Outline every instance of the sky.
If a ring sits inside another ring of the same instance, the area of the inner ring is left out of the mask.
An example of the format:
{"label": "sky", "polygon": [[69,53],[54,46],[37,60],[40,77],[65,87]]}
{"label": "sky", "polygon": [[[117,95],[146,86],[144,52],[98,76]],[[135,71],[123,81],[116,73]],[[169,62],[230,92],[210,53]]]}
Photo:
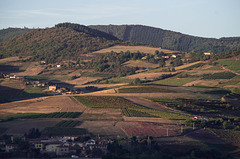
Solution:
{"label": "sky", "polygon": [[145,25],[183,33],[186,34],[196,36],[213,38],[228,37],[240,37],[240,0],[120,0],[51,0],[0,0],[0,29],[11,27],[16,27],[21,28],[25,27],[32,28],[41,28],[52,27],[56,24],[64,22],[70,22],[85,25],[103,25],[116,24],[114,25],[136,24]]}

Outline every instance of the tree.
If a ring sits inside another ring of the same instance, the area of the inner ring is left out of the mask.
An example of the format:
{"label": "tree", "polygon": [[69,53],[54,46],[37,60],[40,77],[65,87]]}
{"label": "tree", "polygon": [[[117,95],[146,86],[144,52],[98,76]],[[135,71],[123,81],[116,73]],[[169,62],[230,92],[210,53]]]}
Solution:
{"label": "tree", "polygon": [[139,78],[135,78],[133,82],[133,84],[141,84],[141,80]]}
{"label": "tree", "polygon": [[228,126],[228,122],[226,121],[224,121],[222,125],[223,129],[227,129]]}

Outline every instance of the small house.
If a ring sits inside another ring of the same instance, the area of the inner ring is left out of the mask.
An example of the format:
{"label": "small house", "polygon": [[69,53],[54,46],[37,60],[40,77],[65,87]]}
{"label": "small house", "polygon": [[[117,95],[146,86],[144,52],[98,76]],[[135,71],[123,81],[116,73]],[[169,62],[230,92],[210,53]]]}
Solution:
{"label": "small house", "polygon": [[12,79],[16,79],[16,75],[10,75],[10,77],[8,78]]}
{"label": "small house", "polygon": [[54,91],[55,92],[57,88],[57,86],[53,85],[54,86],[49,86],[49,91]]}
{"label": "small house", "polygon": [[167,59],[169,59],[169,56],[162,56],[162,58]]}
{"label": "small house", "polygon": [[170,56],[173,58],[174,58],[178,57],[175,55]]}
{"label": "small house", "polygon": [[63,146],[57,146],[56,149],[56,155],[61,156],[65,155],[69,153],[69,147]]}
{"label": "small house", "polygon": [[57,147],[62,145],[61,144],[60,142],[55,142],[57,143],[51,143],[47,144],[45,148],[46,152],[56,152]]}
{"label": "small house", "polygon": [[212,55],[214,53],[210,52],[204,52],[204,55]]}
{"label": "small house", "polygon": [[15,144],[8,144],[4,147],[6,148],[6,152],[10,152],[14,151],[17,147],[17,145]]}
{"label": "small house", "polygon": [[58,64],[57,67],[58,68],[60,68],[62,66]]}

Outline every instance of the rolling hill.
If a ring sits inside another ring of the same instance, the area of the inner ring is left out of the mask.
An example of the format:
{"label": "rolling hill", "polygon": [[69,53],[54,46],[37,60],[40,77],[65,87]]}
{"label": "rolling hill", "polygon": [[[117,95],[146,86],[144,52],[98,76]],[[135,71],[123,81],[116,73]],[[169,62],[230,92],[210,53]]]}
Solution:
{"label": "rolling hill", "polygon": [[193,50],[196,51],[201,51],[208,52],[210,51],[216,53],[222,52],[234,49],[240,49],[240,37],[233,37],[216,39],[214,38],[205,38],[193,36],[188,35],[177,32],[147,26],[139,25],[92,25],[88,27],[95,29],[111,34],[124,41],[147,44],[166,49],[174,50],[183,51],[189,52]]}
{"label": "rolling hill", "polygon": [[66,23],[59,24],[52,28],[40,29],[35,29],[19,36],[15,36],[15,37],[8,40],[0,43],[0,58],[14,56],[33,56],[32,60],[44,60],[50,63],[55,63],[53,62],[59,61],[63,59],[67,60],[71,59],[75,59],[79,57],[79,55],[84,54],[101,49],[114,45],[120,42],[117,38],[113,36],[103,32],[93,29],[87,27],[82,25]]}
{"label": "rolling hill", "polygon": [[4,29],[0,30],[0,42],[3,41],[7,40],[16,36],[19,35],[26,33],[34,29],[22,28],[24,29],[20,28],[6,28],[8,29]]}

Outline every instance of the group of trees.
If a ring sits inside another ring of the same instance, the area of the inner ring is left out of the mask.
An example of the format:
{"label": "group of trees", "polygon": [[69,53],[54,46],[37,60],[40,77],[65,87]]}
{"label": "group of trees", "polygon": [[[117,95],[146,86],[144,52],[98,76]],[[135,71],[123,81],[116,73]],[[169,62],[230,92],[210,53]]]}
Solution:
{"label": "group of trees", "polygon": [[[187,158],[191,158],[198,159],[203,158],[216,159],[214,158],[225,159],[232,158],[229,154],[225,154],[216,149],[202,150],[199,148],[192,148],[188,149],[186,144],[186,148],[185,149],[177,150],[176,147],[172,148],[167,145],[160,146],[160,145],[154,142],[148,142],[148,140],[145,140],[145,142],[140,143],[135,140],[131,140],[130,145],[131,143],[130,147],[128,146],[123,146],[121,145],[116,141],[111,144],[108,145],[108,147],[109,153],[103,156],[102,158],[105,159],[157,159],[168,159]],[[131,138],[134,139],[134,137]]]}
{"label": "group of trees", "polygon": [[240,130],[240,125],[238,123],[240,120],[240,118],[234,118],[236,119],[232,118],[231,119],[225,118],[221,118],[223,119],[207,120],[204,119],[200,120],[186,120],[185,123],[186,126],[202,128],[206,127],[210,128],[225,129],[231,129]]}

